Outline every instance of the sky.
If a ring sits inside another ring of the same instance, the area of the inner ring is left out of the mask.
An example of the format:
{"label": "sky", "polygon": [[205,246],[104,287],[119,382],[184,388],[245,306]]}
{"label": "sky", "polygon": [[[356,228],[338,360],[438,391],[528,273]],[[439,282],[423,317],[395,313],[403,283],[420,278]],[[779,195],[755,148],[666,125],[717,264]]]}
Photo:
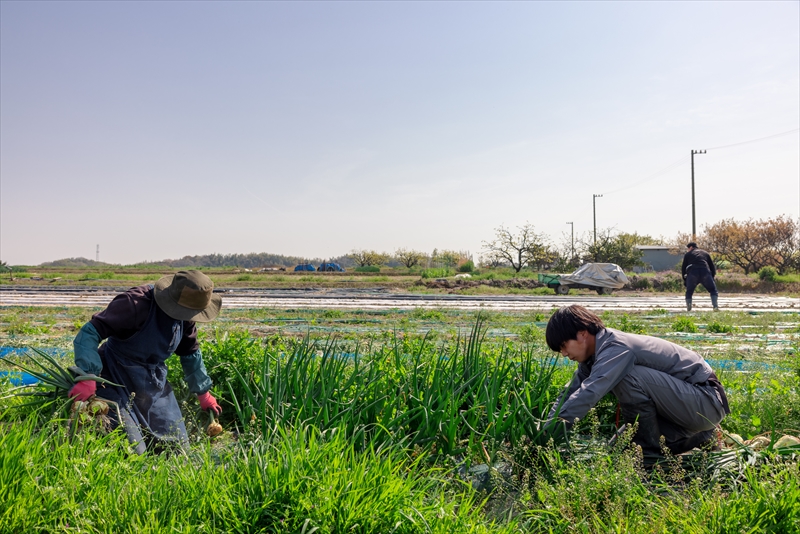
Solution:
{"label": "sky", "polygon": [[557,246],[574,233],[585,238],[595,227],[669,238],[692,231],[690,151],[707,149],[694,157],[697,229],[730,217],[739,220],[800,215],[800,1],[716,2],[92,2],[0,1],[0,261],[26,266],[73,256],[93,259],[122,264],[178,258],[187,255],[265,252],[313,258],[335,257],[356,249],[466,250],[477,257],[500,225],[513,230],[529,222]]}

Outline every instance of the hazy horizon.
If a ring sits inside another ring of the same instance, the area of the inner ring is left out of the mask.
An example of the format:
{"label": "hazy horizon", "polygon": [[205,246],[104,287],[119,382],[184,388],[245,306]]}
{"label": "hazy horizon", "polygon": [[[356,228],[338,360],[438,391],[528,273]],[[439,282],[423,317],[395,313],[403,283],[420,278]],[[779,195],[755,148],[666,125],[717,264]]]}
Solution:
{"label": "hazy horizon", "polygon": [[690,150],[708,150],[695,158],[697,228],[726,219],[800,217],[800,2],[5,2],[0,2],[0,260],[25,266],[72,257],[94,258],[99,243],[101,261],[122,265],[191,255],[248,253],[257,249],[299,258],[312,251],[325,259],[357,249],[465,249],[477,256],[498,225],[514,228],[529,222],[558,243],[573,223],[576,235],[592,231],[592,197],[597,194],[597,227],[667,238],[691,230]]}

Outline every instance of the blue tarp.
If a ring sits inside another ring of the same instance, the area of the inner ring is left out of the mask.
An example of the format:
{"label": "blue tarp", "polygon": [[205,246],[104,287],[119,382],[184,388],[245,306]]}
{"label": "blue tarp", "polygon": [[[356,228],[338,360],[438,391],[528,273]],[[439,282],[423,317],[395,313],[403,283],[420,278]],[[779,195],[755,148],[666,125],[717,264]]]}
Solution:
{"label": "blue tarp", "polygon": [[[0,380],[8,378],[11,384],[17,386],[34,384],[38,382],[36,378],[26,372],[18,371],[14,371],[0,370]],[[29,349],[22,347],[0,347],[0,358],[12,355],[25,355],[30,353]],[[52,356],[59,356],[65,354],[64,350],[53,348],[38,349]]]}

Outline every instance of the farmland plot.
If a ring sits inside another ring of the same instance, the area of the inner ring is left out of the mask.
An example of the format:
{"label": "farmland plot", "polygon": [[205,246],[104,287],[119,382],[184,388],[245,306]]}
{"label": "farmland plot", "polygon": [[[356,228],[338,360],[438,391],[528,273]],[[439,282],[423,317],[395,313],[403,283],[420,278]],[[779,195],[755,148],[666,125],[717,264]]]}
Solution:
{"label": "farmland plot", "polygon": [[[603,319],[611,327],[663,337],[699,350],[717,371],[728,391],[733,413],[723,421],[722,429],[747,441],[765,434],[773,438],[764,450],[745,446],[669,459],[655,468],[646,468],[623,436],[612,447],[606,444],[614,432],[614,398],[606,397],[573,435],[537,425],[573,369],[546,349],[542,332],[550,311],[484,313],[479,320],[473,312],[445,309],[362,311],[290,309],[231,310],[201,331],[205,359],[224,409],[221,420],[226,431],[211,440],[202,432],[205,423],[181,379],[178,362],[171,362],[170,373],[194,440],[186,454],[132,456],[120,436],[85,429],[70,438],[60,414],[15,407],[20,401],[5,397],[0,408],[0,498],[10,505],[0,512],[0,531],[181,532],[611,532],[791,532],[800,529],[799,450],[773,447],[779,436],[800,430],[800,358],[797,351],[800,316],[795,313],[733,313],[682,315],[658,309],[643,313],[604,312]],[[45,347],[69,360],[71,336],[92,311],[84,309],[7,308],[0,329],[5,360],[13,361],[26,346]]]}

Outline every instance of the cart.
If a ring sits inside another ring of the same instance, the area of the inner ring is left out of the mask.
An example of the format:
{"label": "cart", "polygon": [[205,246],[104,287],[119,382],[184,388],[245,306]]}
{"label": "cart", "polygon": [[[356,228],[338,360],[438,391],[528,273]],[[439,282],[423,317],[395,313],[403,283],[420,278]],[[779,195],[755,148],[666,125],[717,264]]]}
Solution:
{"label": "cart", "polygon": [[610,295],[614,290],[624,287],[628,280],[621,268],[617,264],[607,263],[586,263],[571,274],[560,274],[538,273],[538,281],[551,288],[559,295],[567,295],[571,289],[589,289],[594,290],[600,295]]}

